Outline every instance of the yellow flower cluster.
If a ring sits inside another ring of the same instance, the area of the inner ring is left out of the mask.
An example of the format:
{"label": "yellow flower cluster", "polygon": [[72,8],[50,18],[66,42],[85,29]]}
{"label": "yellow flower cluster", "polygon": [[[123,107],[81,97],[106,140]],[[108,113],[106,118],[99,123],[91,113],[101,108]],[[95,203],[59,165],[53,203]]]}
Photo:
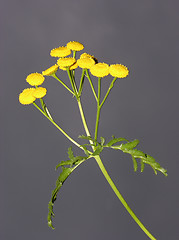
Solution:
{"label": "yellow flower cluster", "polygon": [[47,89],[43,87],[36,87],[43,83],[45,79],[43,75],[47,75],[47,72],[48,74],[50,70],[47,69],[45,74],[36,73],[32,73],[27,76],[26,80],[31,86],[35,86],[35,88],[27,88],[22,91],[19,95],[19,102],[24,105],[27,105],[32,103],[38,98],[42,98],[46,95],[47,91]]}
{"label": "yellow flower cluster", "polygon": [[75,41],[70,41],[64,46],[60,46],[51,50],[50,55],[53,57],[58,57],[57,63],[50,67],[40,73],[32,73],[27,76],[26,80],[31,86],[35,86],[35,88],[29,88],[25,89],[20,93],[19,98],[20,103],[25,104],[29,104],[34,102],[37,98],[41,98],[45,96],[47,91],[44,87],[36,87],[43,83],[45,79],[44,75],[45,76],[51,76],[56,73],[58,69],[67,70],[68,67],[70,71],[79,67],[83,69],[89,69],[92,75],[98,77],[104,77],[110,74],[112,76],[116,78],[124,78],[128,76],[129,72],[128,68],[121,64],[115,64],[109,65],[105,63],[98,63],[97,59],[93,56],[87,53],[81,54],[79,59],[74,59],[76,58],[68,56],[73,52],[80,51],[84,49],[84,45],[79,42]]}
{"label": "yellow flower cluster", "polygon": [[37,98],[43,98],[46,94],[47,91],[46,88],[40,87],[36,88],[27,88],[22,91],[19,95],[19,102],[24,105],[27,105],[33,103],[36,99]]}

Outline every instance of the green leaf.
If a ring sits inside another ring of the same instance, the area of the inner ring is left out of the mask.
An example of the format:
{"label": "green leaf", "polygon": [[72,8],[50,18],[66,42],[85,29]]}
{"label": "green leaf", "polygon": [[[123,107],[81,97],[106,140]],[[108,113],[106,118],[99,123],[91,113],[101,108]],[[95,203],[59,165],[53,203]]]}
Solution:
{"label": "green leaf", "polygon": [[[143,152],[142,151],[135,148],[139,143],[139,140],[136,139],[136,140],[129,142],[125,144],[123,143],[120,145],[112,145],[117,142],[115,142],[117,138],[114,138],[106,145],[103,147],[109,147],[113,149],[120,150],[121,150],[125,153],[127,153],[131,155],[133,160],[134,170],[134,172],[137,168],[136,163],[136,159],[140,159],[141,161],[141,172],[143,172],[144,168],[144,163],[150,165],[153,169],[155,173],[156,175],[158,170],[159,171],[162,172],[166,177],[167,175],[167,170],[161,167],[159,163],[157,163],[153,157]],[[123,138],[118,138],[121,139]]]}
{"label": "green leaf", "polygon": [[[54,202],[56,201],[57,195],[59,191],[63,184],[72,172],[84,161],[90,157],[89,155],[87,156],[77,156],[75,157],[72,150],[72,147],[69,147],[68,150],[68,155],[70,159],[70,160],[65,161],[61,161],[56,167],[56,169],[60,167],[61,165],[62,170],[56,182],[56,185],[54,190],[53,190],[51,194],[51,198],[48,205],[48,218],[47,216],[48,222],[48,226],[54,229],[52,222],[52,217],[54,217],[53,206],[54,208]],[[68,165],[71,167],[63,167],[66,166]]]}
{"label": "green leaf", "polygon": [[113,144],[123,141],[127,141],[128,143],[128,140],[124,138],[116,138],[112,137],[114,138],[108,142],[105,146],[107,147],[111,147]]}
{"label": "green leaf", "polygon": [[68,153],[69,159],[73,160],[74,159],[74,155],[72,149],[72,147],[69,147],[68,149]]}
{"label": "green leaf", "polygon": [[48,205],[48,216],[47,218],[48,222],[48,226],[53,228],[54,229],[53,225],[52,224],[52,217],[54,217],[54,214],[53,209],[54,203],[57,197],[57,194],[62,186],[65,180],[66,180],[73,170],[73,168],[64,168],[63,166],[62,171],[59,176],[56,182],[56,186],[54,190],[52,192],[51,199]]}
{"label": "green leaf", "polygon": [[142,158],[140,162],[141,164],[141,172],[145,171],[144,170],[144,165],[145,167],[143,160],[142,162]]}
{"label": "green leaf", "polygon": [[90,136],[81,135],[77,138],[79,138],[91,141],[95,143],[98,141],[95,140]]}
{"label": "green leaf", "polygon": [[125,151],[127,150],[122,151],[128,153],[132,155],[136,158],[143,158],[141,157],[145,158],[146,156],[146,154],[141,151],[137,149],[131,149],[129,150]]}
{"label": "green leaf", "polygon": [[105,142],[105,138],[104,137],[100,137],[101,141],[100,145],[103,146]]}
{"label": "green leaf", "polygon": [[61,166],[69,165],[73,165],[73,161],[72,160],[68,160],[66,161],[62,161],[56,166],[55,170],[56,170]]}
{"label": "green leaf", "polygon": [[128,150],[132,149],[138,145],[139,144],[139,140],[135,139],[134,141],[124,144],[121,144],[121,150]]}
{"label": "green leaf", "polygon": [[138,168],[136,159],[132,156],[134,169],[135,173],[137,171],[137,167]]}

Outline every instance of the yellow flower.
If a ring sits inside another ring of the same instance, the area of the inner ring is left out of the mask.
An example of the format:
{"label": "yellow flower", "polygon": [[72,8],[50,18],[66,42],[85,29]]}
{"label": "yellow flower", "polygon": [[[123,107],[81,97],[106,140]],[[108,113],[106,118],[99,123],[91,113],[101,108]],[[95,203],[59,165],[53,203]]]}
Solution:
{"label": "yellow flower", "polygon": [[62,58],[58,59],[57,64],[61,67],[69,67],[75,63],[76,63],[76,59],[71,57],[67,57],[69,58]]}
{"label": "yellow flower", "polygon": [[47,91],[47,89],[43,87],[39,87],[35,89],[34,88],[33,95],[35,98],[42,98],[46,95]]}
{"label": "yellow flower", "polygon": [[58,65],[56,64],[47,69],[43,71],[42,72],[43,75],[45,75],[49,76],[55,73],[56,73],[56,72],[58,69]]}
{"label": "yellow flower", "polygon": [[51,50],[50,55],[53,57],[65,57],[71,54],[71,50],[65,46],[62,46]]}
{"label": "yellow flower", "polygon": [[129,73],[129,71],[127,67],[121,64],[112,64],[114,65],[110,65],[109,70],[110,75],[112,75],[114,77],[121,78],[125,78]]}
{"label": "yellow flower", "polygon": [[32,73],[28,75],[26,79],[27,82],[32,86],[36,86],[41,85],[44,81],[45,79],[43,75],[39,73]]}
{"label": "yellow flower", "polygon": [[94,65],[90,68],[90,70],[91,74],[97,77],[103,77],[108,75],[109,73],[109,65],[105,63],[98,63]]}
{"label": "yellow flower", "polygon": [[80,43],[76,41],[72,41],[68,42],[66,46],[68,46],[66,47],[74,51],[79,51],[83,49],[84,48],[83,44]]}
{"label": "yellow flower", "polygon": [[95,62],[93,58],[85,57],[87,58],[81,58],[77,60],[78,65],[80,68],[84,68],[89,69],[95,64]]}
{"label": "yellow flower", "polygon": [[24,89],[19,95],[19,102],[22,104],[27,105],[33,103],[36,99],[37,98],[33,95],[35,88],[26,88],[28,89]]}
{"label": "yellow flower", "polygon": [[80,59],[85,58],[93,58],[93,56],[87,53],[84,53],[80,55]]}
{"label": "yellow flower", "polygon": [[[73,70],[77,68],[78,67],[78,63],[76,62],[68,68],[70,69],[68,70]],[[65,71],[67,70],[66,67],[63,67],[59,66],[59,68]]]}
{"label": "yellow flower", "polygon": [[80,59],[87,58],[91,58],[96,62],[94,63],[98,63],[98,61],[94,56],[87,53],[84,53],[80,55]]}

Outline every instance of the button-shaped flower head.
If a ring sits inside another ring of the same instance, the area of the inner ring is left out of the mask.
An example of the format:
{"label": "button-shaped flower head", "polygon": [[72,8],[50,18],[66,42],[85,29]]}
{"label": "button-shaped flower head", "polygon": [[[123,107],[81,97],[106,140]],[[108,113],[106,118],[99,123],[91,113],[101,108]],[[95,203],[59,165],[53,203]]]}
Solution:
{"label": "button-shaped flower head", "polygon": [[24,89],[19,95],[19,102],[24,105],[27,105],[33,103],[36,99],[37,98],[33,95],[35,88],[26,88],[28,89]]}
{"label": "button-shaped flower head", "polygon": [[87,53],[84,53],[80,55],[80,59],[85,58],[91,58],[96,62],[94,63],[98,63],[98,61],[94,56]]}
{"label": "button-shaped flower head", "polygon": [[65,57],[71,54],[71,50],[65,46],[60,46],[62,47],[55,48],[51,50],[50,55],[53,57]]}
{"label": "button-shaped flower head", "polygon": [[71,66],[76,63],[76,59],[71,57],[66,57],[68,58],[62,58],[58,59],[57,64],[61,67],[65,67],[66,68]]}
{"label": "button-shaped flower head", "polygon": [[92,58],[87,57],[85,58],[81,58],[77,60],[78,66],[81,68],[90,69],[95,63],[94,59]]}
{"label": "button-shaped flower head", "polygon": [[104,77],[108,75],[109,73],[109,65],[105,63],[98,63],[94,65],[90,68],[90,70],[91,74],[97,77]]}
{"label": "button-shaped flower head", "polygon": [[125,66],[121,64],[112,64],[111,66],[110,64],[109,71],[110,75],[112,75],[113,77],[122,78],[126,78],[124,77],[128,76],[129,72],[128,68]]}
{"label": "button-shaped flower head", "polygon": [[37,98],[42,98],[46,95],[47,91],[47,89],[43,87],[37,87],[39,88],[35,88],[33,94],[34,97]]}
{"label": "button-shaped flower head", "polygon": [[84,48],[83,44],[80,43],[76,41],[71,41],[69,42],[68,42],[66,46],[67,46],[67,48],[72,50],[75,51],[80,51],[84,49]]}
{"label": "button-shaped flower head", "polygon": [[41,85],[44,81],[45,79],[43,75],[39,73],[32,73],[28,75],[26,79],[27,82],[32,86],[36,86]]}
{"label": "button-shaped flower head", "polygon": [[[78,63],[76,62],[68,68],[70,69],[68,70],[73,70],[77,68],[78,68]],[[60,69],[66,71],[68,69],[65,67],[59,66]]]}
{"label": "button-shaped flower head", "polygon": [[42,72],[43,75],[49,76],[53,74],[55,74],[58,69],[58,65],[56,64],[47,69],[43,71]]}

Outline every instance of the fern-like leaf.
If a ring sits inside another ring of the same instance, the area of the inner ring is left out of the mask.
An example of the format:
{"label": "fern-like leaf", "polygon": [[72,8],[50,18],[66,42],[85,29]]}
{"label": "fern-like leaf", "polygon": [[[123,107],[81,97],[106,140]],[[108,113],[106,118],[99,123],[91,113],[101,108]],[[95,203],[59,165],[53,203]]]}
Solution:
{"label": "fern-like leaf", "polygon": [[[52,192],[50,201],[48,205],[48,218],[47,216],[48,222],[48,226],[54,229],[52,222],[52,217],[54,217],[53,206],[54,208],[54,202],[56,201],[58,193],[63,184],[69,176],[80,164],[92,156],[84,156],[86,157],[81,156],[77,156],[75,157],[73,153],[71,146],[69,149],[68,147],[68,155],[70,159],[70,160],[65,161],[61,161],[56,167],[56,169],[60,167],[62,168],[62,171],[57,179],[55,188]],[[65,167],[68,166],[70,167]]]}
{"label": "fern-like leaf", "polygon": [[[134,171],[137,171],[137,164],[136,159],[140,159],[141,161],[141,172],[143,172],[144,168],[144,163],[150,165],[156,174],[157,174],[157,170],[158,171],[162,172],[166,177],[167,175],[167,170],[161,167],[159,163],[157,163],[153,157],[147,154],[146,154],[140,150],[136,149],[135,147],[139,144],[139,140],[136,139],[136,140],[129,142],[128,140],[121,138],[113,138],[110,142],[103,146],[105,147],[109,147],[113,149],[120,150],[131,155],[132,157],[134,167]],[[127,143],[123,143],[119,145],[113,145],[121,141],[127,141]]]}

